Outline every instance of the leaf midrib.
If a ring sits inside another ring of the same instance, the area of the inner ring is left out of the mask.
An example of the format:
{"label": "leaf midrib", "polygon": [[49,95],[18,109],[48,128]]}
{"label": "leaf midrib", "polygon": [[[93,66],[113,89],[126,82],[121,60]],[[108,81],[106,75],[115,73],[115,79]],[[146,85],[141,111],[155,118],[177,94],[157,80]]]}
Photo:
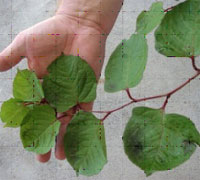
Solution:
{"label": "leaf midrib", "polygon": [[[16,113],[17,115],[20,111],[23,112],[24,110],[28,110],[20,105],[20,107],[17,111],[16,109],[15,112],[10,116],[9,121],[13,119],[16,119],[14,118],[12,118],[16,116]],[[19,118],[16,118],[17,119],[19,120]],[[20,116],[21,118],[21,113]],[[8,123],[7,121],[6,123]]]}
{"label": "leaf midrib", "polygon": [[46,133],[46,132],[50,127],[54,126],[57,121],[58,123],[58,120],[53,121],[52,124],[51,122],[47,128],[44,129],[46,130],[44,130],[33,140],[34,142],[38,140],[42,135]]}
{"label": "leaf midrib", "polygon": [[[30,72],[29,77],[26,77],[25,73],[22,73],[22,71],[19,71],[19,72],[21,76],[25,81],[22,82],[25,82],[29,85],[27,86],[33,90],[32,93],[33,94],[37,95],[36,97],[32,98],[32,102],[33,101],[35,100],[36,102],[38,98],[39,100],[43,97],[42,96],[40,93],[41,93],[41,89],[39,85],[38,87],[38,83],[39,83],[37,79],[33,73],[34,72]],[[32,83],[31,82],[31,78],[35,83],[35,88],[33,88],[31,87]],[[17,91],[20,95],[21,93],[21,97],[22,96],[25,94],[21,91]]]}
{"label": "leaf midrib", "polygon": [[[78,164],[79,169],[79,171],[83,163],[85,163],[86,160],[88,156],[88,154],[91,154],[89,152],[93,149],[91,148],[89,148],[89,149],[86,154],[87,155],[81,156],[84,158],[80,158],[80,160],[75,164]],[[96,128],[92,128],[90,129],[95,129],[95,137],[94,135],[92,141],[91,145],[93,148],[93,144],[95,144],[96,134],[96,132],[98,128],[94,127]]]}

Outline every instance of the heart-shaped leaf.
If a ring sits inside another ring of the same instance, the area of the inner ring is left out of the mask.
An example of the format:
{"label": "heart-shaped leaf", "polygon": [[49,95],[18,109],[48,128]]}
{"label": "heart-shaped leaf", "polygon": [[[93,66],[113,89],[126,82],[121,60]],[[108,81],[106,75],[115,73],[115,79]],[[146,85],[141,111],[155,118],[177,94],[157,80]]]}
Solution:
{"label": "heart-shaped leaf", "polygon": [[55,144],[55,138],[57,135],[59,130],[60,124],[60,123],[56,118],[54,109],[52,108],[48,105],[41,105],[39,106],[34,106],[32,110],[27,114],[21,124],[20,134],[23,145],[26,150],[36,152],[34,153],[40,154],[44,154],[48,152]]}
{"label": "heart-shaped leaf", "polygon": [[48,68],[49,75],[44,77],[43,88],[45,93],[45,97],[50,104],[57,109],[58,112],[62,112],[66,111],[72,107],[79,103],[85,102],[92,102],[96,97],[96,89],[97,83],[95,74],[91,67],[83,60],[79,57],[73,56],[68,56],[62,55],[53,62]]}
{"label": "heart-shaped leaf", "polygon": [[165,14],[163,8],[163,2],[156,2],[154,3],[153,3],[150,9],[150,11],[144,11],[138,16],[137,20],[136,31],[141,34],[145,34],[145,35],[151,32],[154,28],[160,24]]}
{"label": "heart-shaped leaf", "polygon": [[158,52],[166,56],[187,57],[196,56],[200,55],[200,31],[199,33],[200,25],[200,5],[199,0],[188,0],[184,2],[179,4],[166,14],[157,30],[156,29],[155,34],[156,42],[155,47]]}
{"label": "heart-shaped leaf", "polygon": [[148,48],[145,36],[140,34],[134,34],[128,40],[124,40],[120,43],[112,54],[106,67],[105,74],[105,81],[104,88],[106,92],[116,92],[121,90],[125,90],[125,89],[134,87],[139,84],[142,79],[144,71],[146,66],[147,60]]}
{"label": "heart-shaped leaf", "polygon": [[1,111],[0,116],[3,123],[7,123],[3,126],[6,127],[19,127],[23,119],[29,111],[29,108],[25,106],[20,102],[19,102],[15,99],[12,98],[7,101],[4,102],[1,107]]}
{"label": "heart-shaped leaf", "polygon": [[23,101],[33,102],[37,102],[41,101],[42,98],[44,98],[44,94],[40,83],[35,73],[30,71],[26,69],[24,70],[18,70],[18,71],[13,83],[13,96],[17,99]]}
{"label": "heart-shaped leaf", "polygon": [[79,111],[72,119],[67,127],[66,133],[64,139],[65,149],[65,153],[68,161],[77,173],[78,174],[86,175],[87,176],[91,176],[99,173],[107,162],[107,158],[105,138],[104,127],[100,120],[95,117],[92,113],[87,112]]}
{"label": "heart-shaped leaf", "polygon": [[174,168],[178,166],[190,158],[196,148],[196,144],[200,145],[200,135],[195,126],[190,119],[184,116],[176,114],[165,114],[163,110],[159,109],[153,109],[145,107],[138,107],[133,109],[132,116],[126,126],[123,137],[124,146],[125,152],[128,156],[131,161],[142,169],[143,169],[147,176],[151,175],[153,172],[167,170]]}

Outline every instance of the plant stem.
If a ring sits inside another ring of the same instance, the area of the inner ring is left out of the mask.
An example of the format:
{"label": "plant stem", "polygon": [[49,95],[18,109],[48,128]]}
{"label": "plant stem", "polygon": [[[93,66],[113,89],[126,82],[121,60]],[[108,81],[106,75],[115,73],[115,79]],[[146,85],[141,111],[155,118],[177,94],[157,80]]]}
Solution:
{"label": "plant stem", "polygon": [[106,113],[106,115],[102,118],[102,122],[103,121],[112,113],[116,111],[120,110],[129,105],[135,102],[136,101],[131,100],[133,101],[129,101],[131,102],[125,104],[118,108],[108,111],[91,111],[94,113]]}
{"label": "plant stem", "polygon": [[36,103],[30,102],[24,102],[23,105],[26,106],[31,105]]}
{"label": "plant stem", "polygon": [[101,119],[102,122],[113,112],[115,111],[112,111],[108,113]]}
{"label": "plant stem", "polygon": [[170,97],[175,93],[184,87],[188,84],[194,79],[200,75],[200,71],[198,71],[195,75],[190,78],[185,82],[179,86],[175,89],[167,93],[155,96],[148,97],[139,99],[135,99],[133,98],[132,97],[129,90],[127,91],[126,89],[127,94],[132,98],[132,101],[129,101],[131,102],[125,104],[118,108],[108,111],[91,111],[94,113],[106,113],[106,115],[100,120],[104,121],[108,116],[114,112],[122,109],[130,105],[131,104],[144,101],[166,97],[166,99],[162,107],[160,108],[164,110],[167,104]]}
{"label": "plant stem", "polygon": [[62,118],[67,117],[67,114],[65,114],[63,115],[58,118],[57,119],[57,120],[61,120]]}
{"label": "plant stem", "polygon": [[193,69],[196,71],[200,71],[200,70],[196,65],[196,61],[194,56],[191,57]]}
{"label": "plant stem", "polygon": [[126,90],[127,94],[129,98],[130,99],[134,101],[136,101],[131,95],[129,88],[127,89]]}
{"label": "plant stem", "polygon": [[173,6],[171,7],[170,7],[164,10],[164,12],[167,12],[173,9],[175,7]]}
{"label": "plant stem", "polygon": [[162,107],[160,108],[164,110],[165,110],[166,106],[168,103],[168,101],[171,95],[168,95],[166,98],[165,102],[164,102]]}
{"label": "plant stem", "polygon": [[37,103],[33,102],[23,102],[24,106],[25,106],[36,104],[40,104],[38,105],[44,104],[48,104],[48,103],[44,97],[40,102],[35,102]]}

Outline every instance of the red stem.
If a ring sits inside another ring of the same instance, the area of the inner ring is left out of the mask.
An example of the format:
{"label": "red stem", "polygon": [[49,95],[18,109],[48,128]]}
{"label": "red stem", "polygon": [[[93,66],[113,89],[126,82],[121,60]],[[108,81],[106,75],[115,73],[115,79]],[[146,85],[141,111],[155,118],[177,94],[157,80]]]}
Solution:
{"label": "red stem", "polygon": [[164,10],[164,12],[167,12],[173,9],[175,7],[173,6],[171,7],[170,7]]}
{"label": "red stem", "polygon": [[68,116],[65,114],[63,115],[58,118],[57,119],[57,120],[61,120],[63,118]]}
{"label": "red stem", "polygon": [[[197,71],[197,73],[186,81],[186,82],[180,85],[180,86],[173,90],[167,93],[155,96],[146,97],[146,98],[137,99],[133,98],[131,94],[129,89],[126,89],[126,92],[128,96],[131,100],[130,102],[125,104],[118,108],[108,111],[91,111],[94,113],[106,113],[106,115],[101,119],[102,123],[108,116],[114,112],[122,109],[131,104],[144,101],[155,99],[159,98],[166,97],[166,99],[161,108],[161,109],[165,110],[167,104],[170,97],[175,93],[181,89],[189,83],[198,76],[200,75],[200,70],[196,65],[195,61],[195,57],[193,56],[191,57],[193,69],[196,71]],[[44,104],[48,103],[45,98],[41,100],[40,104]],[[24,106],[30,105],[35,103],[31,102],[26,102],[28,103],[24,103]],[[58,121],[67,115],[65,114],[58,118]],[[78,105],[75,110],[76,111],[82,108]],[[173,8],[173,7],[166,9],[169,10]]]}
{"label": "red stem", "polygon": [[[167,93],[155,96],[147,97],[148,98],[134,99],[133,97],[133,100],[126,104],[125,104],[118,108],[108,111],[91,111],[94,113],[106,113],[106,115],[100,120],[104,121],[108,116],[114,112],[124,108],[125,107],[130,105],[131,104],[135,103],[149,100],[154,99],[165,97],[166,97],[166,99],[162,107],[162,109],[166,109],[165,108],[168,102],[168,99],[175,93],[181,89],[189,83],[194,79],[200,75],[200,71],[198,71],[195,75],[190,78],[185,82],[179,86],[175,89]],[[132,97],[131,94],[130,97]],[[130,95],[130,92],[129,93]]]}
{"label": "red stem", "polygon": [[127,106],[133,103],[134,103],[134,101],[130,101],[130,102],[123,105],[118,108],[108,111],[91,111],[94,113],[112,113],[121,109],[122,109]]}
{"label": "red stem", "polygon": [[171,95],[168,95],[166,98],[165,102],[164,102],[162,107],[160,108],[164,110],[165,110],[166,106],[168,103],[168,101]]}
{"label": "red stem", "polygon": [[200,70],[196,65],[195,57],[193,56],[191,57],[193,69],[196,71],[200,71]]}
{"label": "red stem", "polygon": [[100,120],[103,121],[113,112],[115,111],[112,111],[108,113]]}
{"label": "red stem", "polygon": [[34,104],[33,102],[24,102],[23,105],[26,106]]}
{"label": "red stem", "polygon": [[43,98],[40,103],[41,104],[47,104],[48,103],[46,99],[44,98]]}
{"label": "red stem", "polygon": [[[37,104],[48,104],[48,103],[44,97],[40,102],[35,103]],[[23,102],[24,106],[26,106],[30,105],[35,104],[34,102],[24,102],[24,104]]]}
{"label": "red stem", "polygon": [[131,95],[129,88],[127,89],[126,90],[127,94],[130,99],[134,101],[136,101]]}

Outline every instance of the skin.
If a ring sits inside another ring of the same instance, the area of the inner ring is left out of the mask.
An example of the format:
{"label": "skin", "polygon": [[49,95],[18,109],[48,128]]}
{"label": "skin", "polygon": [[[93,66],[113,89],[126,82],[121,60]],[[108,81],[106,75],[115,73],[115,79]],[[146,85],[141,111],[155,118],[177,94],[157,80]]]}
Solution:
{"label": "skin", "polygon": [[[93,69],[96,75],[97,81],[100,76],[105,54],[105,45],[107,37],[110,32],[111,31],[116,19],[122,5],[123,0],[61,0],[59,3],[59,8],[54,16],[31,27],[23,31],[17,35],[11,44],[0,53],[0,72],[8,70],[17,64],[25,57],[27,58],[28,68],[35,71],[35,72],[40,79],[48,73],[47,68],[62,52],[66,55],[72,55],[76,56],[78,55],[85,60]],[[64,152],[63,139],[66,128],[72,117],[74,112],[72,108],[67,112],[67,116],[61,119],[61,124],[60,131],[58,135],[55,150],[55,155],[57,159],[62,160],[66,159]],[[37,155],[37,159],[41,162],[47,162],[51,156],[51,150],[47,153],[42,155]],[[89,103],[85,103],[81,104],[81,108],[87,111],[92,111],[93,102]],[[64,115],[58,113],[58,117]]]}

